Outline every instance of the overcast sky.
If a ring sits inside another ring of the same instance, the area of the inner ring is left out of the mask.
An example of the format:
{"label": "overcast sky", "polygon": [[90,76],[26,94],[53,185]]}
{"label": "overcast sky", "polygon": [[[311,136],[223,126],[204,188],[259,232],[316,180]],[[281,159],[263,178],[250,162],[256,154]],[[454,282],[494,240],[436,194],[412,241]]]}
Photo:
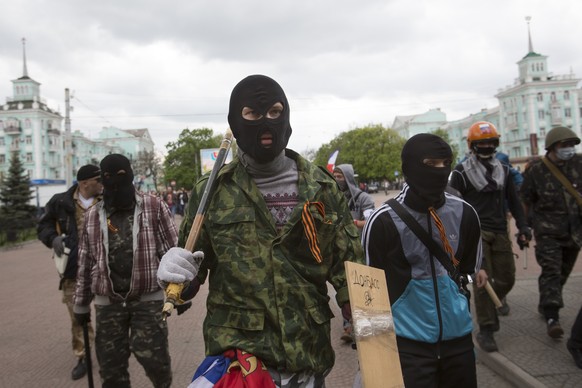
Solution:
{"label": "overcast sky", "polygon": [[12,97],[12,80],[23,76],[21,37],[26,37],[26,51],[29,76],[42,84],[41,93],[51,107],[64,113],[64,88],[74,91],[72,128],[95,138],[102,127],[111,125],[124,129],[148,128],[159,150],[164,151],[166,143],[176,140],[182,129],[212,128],[218,135],[226,130],[229,95],[234,85],[248,74],[265,74],[277,80],[286,92],[290,104],[293,133],[288,147],[301,152],[328,142],[341,132],[372,123],[391,126],[396,115],[420,114],[432,108],[441,108],[452,121],[498,104],[494,96],[501,89],[513,83],[518,74],[517,61],[528,53],[526,16],[531,16],[531,29],[534,51],[548,56],[549,71],[556,75],[573,73],[582,77],[582,2],[575,0],[414,0],[213,0],[158,0],[30,0],[22,1],[0,0],[0,98]]}

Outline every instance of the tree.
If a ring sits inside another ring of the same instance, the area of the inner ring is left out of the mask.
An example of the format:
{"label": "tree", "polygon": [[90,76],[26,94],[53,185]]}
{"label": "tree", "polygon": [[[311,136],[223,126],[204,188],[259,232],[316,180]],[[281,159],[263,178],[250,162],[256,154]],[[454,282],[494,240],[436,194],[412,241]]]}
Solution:
{"label": "tree", "polygon": [[151,178],[154,186],[157,188],[158,178],[161,173],[161,162],[159,158],[154,151],[139,151],[136,159],[133,164],[134,176],[142,176],[146,178],[146,179]]}
{"label": "tree", "polygon": [[222,135],[213,136],[213,130],[206,128],[192,130],[184,129],[181,133],[177,141],[168,143],[166,147],[168,154],[164,161],[165,177],[166,182],[176,181],[176,187],[183,187],[188,190],[192,189],[201,174],[200,159],[200,150],[210,148],[218,148],[222,140]]}
{"label": "tree", "polygon": [[36,210],[35,206],[30,205],[30,201],[33,197],[29,179],[19,157],[18,152],[13,152],[11,159],[8,174],[3,178],[0,184],[0,224],[6,231],[9,242],[16,240],[16,233],[34,226],[36,222],[35,215]]}
{"label": "tree", "polygon": [[335,165],[346,163],[352,164],[361,182],[373,179],[383,179],[394,180],[396,171],[400,172],[400,153],[405,141],[397,132],[378,124],[371,124],[364,127],[343,132],[329,143],[324,145],[317,151],[314,163],[322,166],[326,166],[328,158],[334,150],[339,149],[339,154]]}
{"label": "tree", "polygon": [[435,135],[439,136],[449,144],[452,150],[453,154],[453,167],[458,159],[457,159],[459,152],[459,145],[451,142],[448,132],[445,129],[439,128],[431,133]]}

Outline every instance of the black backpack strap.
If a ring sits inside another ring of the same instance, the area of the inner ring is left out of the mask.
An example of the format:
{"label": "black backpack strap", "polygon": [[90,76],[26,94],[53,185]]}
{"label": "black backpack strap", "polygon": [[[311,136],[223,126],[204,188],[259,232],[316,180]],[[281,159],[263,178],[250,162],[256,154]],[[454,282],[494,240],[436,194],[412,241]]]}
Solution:
{"label": "black backpack strap", "polygon": [[440,245],[439,246],[414,218],[396,199],[393,198],[387,201],[390,206],[402,220],[424,245],[428,248],[430,253],[439,260],[439,261],[449,273],[450,276],[456,281],[459,274],[457,270],[453,265],[449,256]]}

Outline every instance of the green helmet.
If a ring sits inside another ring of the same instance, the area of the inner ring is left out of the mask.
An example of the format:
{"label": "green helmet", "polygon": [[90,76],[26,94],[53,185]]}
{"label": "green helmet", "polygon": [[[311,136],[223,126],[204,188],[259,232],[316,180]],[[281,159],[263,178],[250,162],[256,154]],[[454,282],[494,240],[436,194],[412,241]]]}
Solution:
{"label": "green helmet", "polygon": [[552,146],[557,143],[562,141],[569,140],[575,140],[577,145],[580,143],[580,139],[572,129],[566,127],[560,126],[551,129],[547,134],[545,140],[545,149],[549,151]]}

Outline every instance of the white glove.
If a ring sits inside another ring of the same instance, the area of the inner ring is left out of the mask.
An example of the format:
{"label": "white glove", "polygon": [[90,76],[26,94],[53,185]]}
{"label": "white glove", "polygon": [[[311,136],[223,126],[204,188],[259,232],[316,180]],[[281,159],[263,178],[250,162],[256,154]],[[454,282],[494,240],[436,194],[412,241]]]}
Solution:
{"label": "white glove", "polygon": [[204,253],[201,251],[197,251],[193,253],[185,249],[177,247],[173,247],[164,254],[160,262],[157,273],[158,283],[164,290],[170,282],[180,284],[192,281],[198,273],[200,265],[204,257]]}

